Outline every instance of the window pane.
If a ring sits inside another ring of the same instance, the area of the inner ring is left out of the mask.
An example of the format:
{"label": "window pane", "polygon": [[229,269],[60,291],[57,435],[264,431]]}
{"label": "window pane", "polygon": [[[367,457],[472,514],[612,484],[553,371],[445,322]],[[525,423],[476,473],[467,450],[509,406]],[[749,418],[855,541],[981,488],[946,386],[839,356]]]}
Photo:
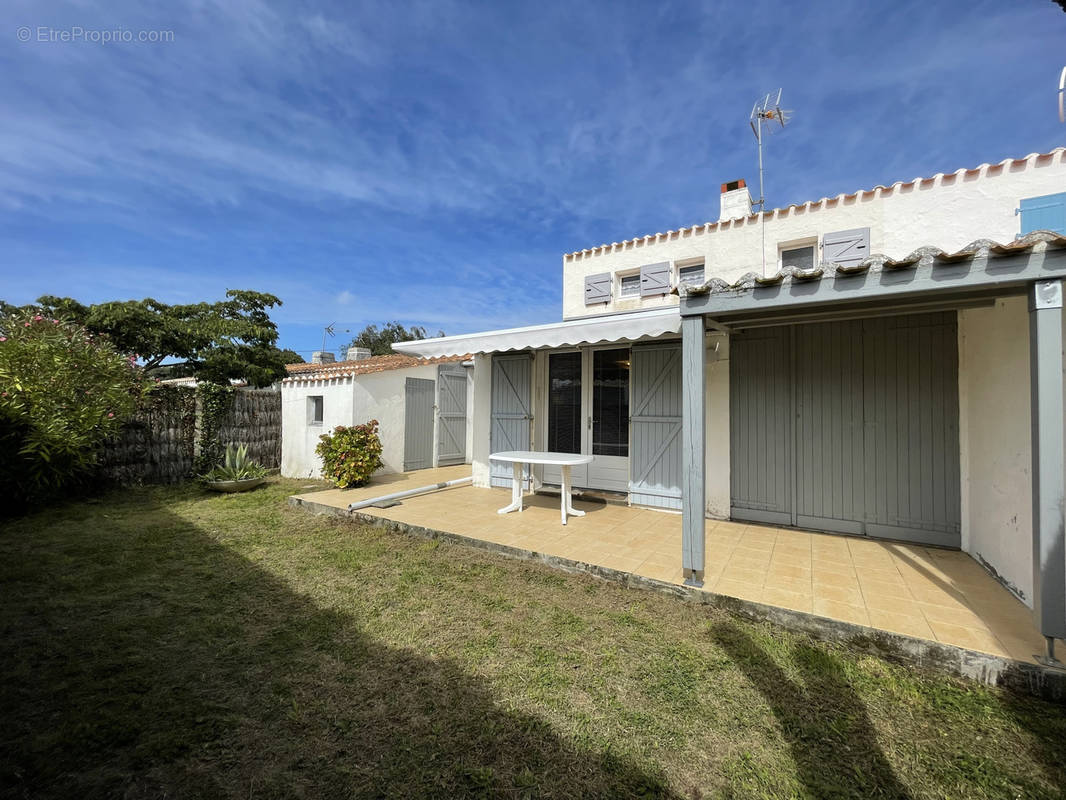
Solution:
{"label": "window pane", "polygon": [[558,353],[549,355],[548,442],[548,450],[552,452],[573,453],[580,453],[581,447],[581,353]]}
{"label": "window pane", "polygon": [[592,455],[628,456],[629,420],[629,385],[630,351],[625,349],[593,351],[593,432]]}
{"label": "window pane", "polygon": [[781,253],[781,266],[792,266],[804,269],[811,269],[814,265],[814,250],[813,246],[784,250]]}
{"label": "window pane", "polygon": [[704,280],[704,269],[703,265],[686,266],[679,269],[679,283],[694,283],[701,284]]}
{"label": "window pane", "polygon": [[640,291],[640,274],[625,276],[621,278],[620,293],[623,296],[631,296],[638,295]]}

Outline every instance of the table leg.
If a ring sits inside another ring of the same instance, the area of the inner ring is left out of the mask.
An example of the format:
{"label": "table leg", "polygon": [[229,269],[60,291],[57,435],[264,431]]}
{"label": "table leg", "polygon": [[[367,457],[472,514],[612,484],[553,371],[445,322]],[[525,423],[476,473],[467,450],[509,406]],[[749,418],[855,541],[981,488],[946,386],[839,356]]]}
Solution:
{"label": "table leg", "polygon": [[571,468],[568,464],[561,467],[562,476],[561,499],[561,513],[563,526],[567,524],[567,515],[578,516],[584,516],[586,512],[577,510],[572,506],[571,483]]}
{"label": "table leg", "polygon": [[509,505],[498,510],[497,514],[504,514],[513,511],[523,511],[522,484],[522,463],[514,462],[513,467],[512,500]]}

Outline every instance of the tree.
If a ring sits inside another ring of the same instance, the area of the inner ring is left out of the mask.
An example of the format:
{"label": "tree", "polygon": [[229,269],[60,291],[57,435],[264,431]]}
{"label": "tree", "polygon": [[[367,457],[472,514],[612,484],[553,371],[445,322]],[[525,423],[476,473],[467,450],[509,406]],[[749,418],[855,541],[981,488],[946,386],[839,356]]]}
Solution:
{"label": "tree", "polygon": [[306,363],[305,359],[297,352],[287,348],[279,350],[286,365],[295,364]]}
{"label": "tree", "polygon": [[[407,329],[397,321],[386,322],[380,330],[375,324],[368,324],[351,342],[347,347],[364,347],[369,349],[373,355],[386,355],[392,353],[391,345],[396,342],[418,340],[427,338],[427,330],[421,326],[413,326]],[[444,331],[438,331],[437,336],[444,336]]]}
{"label": "tree", "polygon": [[[285,356],[276,346],[278,331],[267,310],[281,304],[280,299],[270,294],[244,290],[228,290],[224,302],[169,305],[153,299],[108,302],[86,306],[69,297],[41,296],[33,309],[45,316],[69,320],[85,326],[92,333],[106,336],[119,351],[138,358],[149,373],[159,368],[165,360],[176,359],[199,379],[224,384],[233,379],[243,379],[256,386],[268,385],[285,376]],[[169,365],[172,371],[181,367]]]}
{"label": "tree", "polygon": [[82,326],[39,314],[18,313],[0,318],[0,491],[9,503],[16,505],[49,496],[89,473],[96,462],[98,448],[132,412],[143,387],[141,370],[103,337],[94,336]]}

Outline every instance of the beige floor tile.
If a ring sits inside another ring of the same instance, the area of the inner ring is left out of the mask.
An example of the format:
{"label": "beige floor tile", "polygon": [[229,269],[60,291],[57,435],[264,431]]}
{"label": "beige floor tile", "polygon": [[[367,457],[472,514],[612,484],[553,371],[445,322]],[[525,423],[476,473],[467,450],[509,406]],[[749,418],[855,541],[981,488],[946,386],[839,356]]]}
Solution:
{"label": "beige floor tile", "polygon": [[830,572],[822,570],[816,565],[812,571],[812,580],[815,585],[834,586],[853,589],[857,591],[861,588],[857,578],[854,574],[839,572]]}
{"label": "beige floor tile", "polygon": [[813,607],[813,599],[811,594],[774,587],[766,586],[763,590],[761,602],[794,610],[810,613]]}
{"label": "beige floor tile", "polygon": [[764,585],[789,591],[811,594],[813,589],[813,585],[810,577],[803,577],[779,575],[768,573],[765,580]]}
{"label": "beige floor tile", "polygon": [[944,606],[928,603],[921,602],[917,604],[928,621],[970,627],[987,627],[978,614],[967,608]]}
{"label": "beige floor tile", "polygon": [[816,564],[822,563],[828,565],[834,564],[843,565],[851,569],[853,565],[850,553],[846,550],[823,550],[816,548],[812,551],[812,561]]}
{"label": "beige floor tile", "polygon": [[829,600],[859,606],[865,605],[865,601],[859,588],[854,588],[814,583],[813,586],[813,594],[815,598]]}
{"label": "beige floor tile", "polygon": [[735,567],[728,563],[723,570],[723,578],[761,586],[765,581],[765,571],[740,567]]}
{"label": "beige floor tile", "polygon": [[856,571],[860,578],[889,583],[894,583],[902,586],[905,582],[898,570],[894,569],[885,569],[870,567],[863,565],[856,565]]}
{"label": "beige floor tile", "polygon": [[933,632],[926,620],[920,614],[916,616],[897,612],[897,611],[868,608],[868,612],[871,626],[896,633],[928,639],[935,639]]}
{"label": "beige floor tile", "polygon": [[813,604],[813,613],[826,617],[868,626],[870,622],[866,606],[848,604],[827,599],[815,598]]}
{"label": "beige floor tile", "polygon": [[761,585],[735,580],[731,580],[724,576],[714,584],[713,591],[716,593],[751,601],[756,602],[761,602],[763,588]]}
{"label": "beige floor tile", "polygon": [[792,578],[805,579],[811,582],[812,574],[812,570],[801,566],[785,564],[771,564],[767,574],[774,579],[787,577]]}
{"label": "beige floor tile", "polygon": [[969,649],[1000,655],[1009,656],[1007,649],[996,637],[986,630],[967,627],[934,621],[928,622],[937,640],[941,642]]}
{"label": "beige floor tile", "polygon": [[865,597],[873,596],[904,599],[908,601],[914,599],[906,584],[867,579],[861,571],[858,574],[858,581]]}

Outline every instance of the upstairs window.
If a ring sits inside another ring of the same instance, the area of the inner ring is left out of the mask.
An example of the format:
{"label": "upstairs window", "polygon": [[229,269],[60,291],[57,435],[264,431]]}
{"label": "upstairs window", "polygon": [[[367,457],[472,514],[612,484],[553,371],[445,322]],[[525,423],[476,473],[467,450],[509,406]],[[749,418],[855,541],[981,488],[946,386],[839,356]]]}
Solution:
{"label": "upstairs window", "polygon": [[620,276],[620,282],[619,297],[639,297],[641,292],[641,277],[639,273],[629,275]]}
{"label": "upstairs window", "polygon": [[805,269],[809,269],[813,268],[815,261],[815,245],[811,244],[797,247],[792,247],[780,250],[780,264],[781,268],[790,266]]}
{"label": "upstairs window", "polygon": [[704,283],[705,277],[704,264],[695,264],[697,265],[683,266],[678,269],[678,284],[691,284],[700,285]]}
{"label": "upstairs window", "polygon": [[323,411],[324,409],[323,396],[308,396],[308,425],[323,425]]}
{"label": "upstairs window", "polygon": [[1024,199],[1020,202],[1021,225],[1019,234],[1024,235],[1039,230],[1047,230],[1066,236],[1066,192],[1060,193]]}

